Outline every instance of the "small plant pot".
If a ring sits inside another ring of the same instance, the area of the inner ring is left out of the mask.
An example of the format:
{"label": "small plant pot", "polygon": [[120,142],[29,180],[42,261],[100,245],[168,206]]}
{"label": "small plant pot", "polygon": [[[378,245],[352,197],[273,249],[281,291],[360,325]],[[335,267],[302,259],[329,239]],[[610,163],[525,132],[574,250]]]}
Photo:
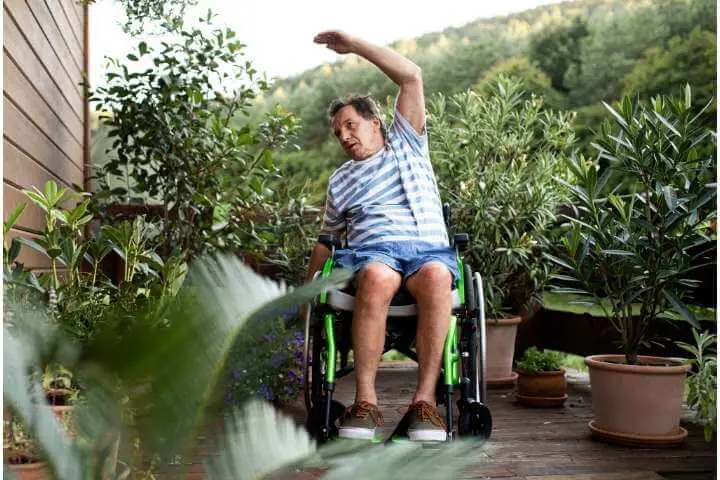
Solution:
{"label": "small plant pot", "polygon": [[687,431],[680,426],[681,405],[685,378],[690,366],[669,358],[643,356],[637,357],[641,364],[631,365],[624,363],[625,357],[621,355],[596,355],[586,357],[585,362],[588,366],[595,419],[589,423],[589,427],[593,435],[607,441],[626,445],[647,446],[676,446],[687,436]]}
{"label": "small plant pot", "polygon": [[516,317],[497,319],[490,319],[486,320],[487,332],[487,354],[486,358],[487,364],[487,375],[486,382],[489,387],[501,387],[512,386],[515,382],[518,375],[512,371],[515,346],[515,342],[518,326],[521,322],[521,317]]}
{"label": "small plant pot", "polygon": [[47,471],[45,462],[38,462],[28,456],[22,452],[10,450],[4,452],[4,460],[6,467],[14,476],[17,480],[45,480],[49,478]]}
{"label": "small plant pot", "polygon": [[564,369],[553,371],[527,372],[519,370],[517,383],[516,398],[519,403],[527,406],[538,407],[562,407],[568,397],[567,392],[567,383]]}

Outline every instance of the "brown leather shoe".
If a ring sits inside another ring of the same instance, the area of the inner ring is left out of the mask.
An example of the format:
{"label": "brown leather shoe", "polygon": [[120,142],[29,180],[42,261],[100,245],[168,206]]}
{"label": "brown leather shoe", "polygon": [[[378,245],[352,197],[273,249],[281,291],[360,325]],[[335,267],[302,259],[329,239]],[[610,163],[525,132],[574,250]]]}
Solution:
{"label": "brown leather shoe", "polygon": [[408,438],[412,441],[445,441],[447,438],[447,427],[434,406],[427,402],[423,401],[419,401],[410,406],[406,415],[409,415],[408,422]]}
{"label": "brown leather shoe", "polygon": [[377,406],[368,402],[360,401],[347,408],[344,416],[339,427],[339,436],[343,438],[367,440],[373,440],[376,427],[383,425],[383,417]]}

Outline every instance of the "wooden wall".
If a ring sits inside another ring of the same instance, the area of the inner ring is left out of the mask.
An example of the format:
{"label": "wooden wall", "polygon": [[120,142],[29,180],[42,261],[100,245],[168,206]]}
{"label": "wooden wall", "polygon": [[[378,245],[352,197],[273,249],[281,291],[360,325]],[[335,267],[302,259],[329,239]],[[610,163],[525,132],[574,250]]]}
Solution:
{"label": "wooden wall", "polygon": [[[4,117],[3,140],[3,203],[4,219],[19,203],[27,201],[21,190],[34,185],[41,189],[46,180],[55,180],[59,185],[70,188],[77,186],[84,189],[89,148],[88,120],[89,116],[83,82],[83,73],[87,68],[87,9],[73,0],[3,0],[4,49],[3,54],[3,113]],[[44,223],[42,210],[29,204],[16,227],[9,235],[32,237],[42,230]],[[24,247],[20,260],[28,267],[41,269],[48,266],[47,259]]]}

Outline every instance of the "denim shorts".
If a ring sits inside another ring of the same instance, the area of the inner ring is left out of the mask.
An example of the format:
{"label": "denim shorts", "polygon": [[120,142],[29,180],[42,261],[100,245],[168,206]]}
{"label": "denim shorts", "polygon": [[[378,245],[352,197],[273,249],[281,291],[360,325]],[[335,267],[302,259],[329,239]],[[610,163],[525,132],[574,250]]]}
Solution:
{"label": "denim shorts", "polygon": [[353,249],[338,249],[335,253],[335,262],[337,266],[358,272],[362,267],[371,262],[379,262],[388,266],[402,275],[404,283],[410,275],[415,273],[426,263],[433,261],[439,262],[445,265],[453,276],[452,284],[454,289],[459,276],[455,249],[448,246],[442,246],[420,241],[401,241],[399,242],[385,242],[368,245]]}

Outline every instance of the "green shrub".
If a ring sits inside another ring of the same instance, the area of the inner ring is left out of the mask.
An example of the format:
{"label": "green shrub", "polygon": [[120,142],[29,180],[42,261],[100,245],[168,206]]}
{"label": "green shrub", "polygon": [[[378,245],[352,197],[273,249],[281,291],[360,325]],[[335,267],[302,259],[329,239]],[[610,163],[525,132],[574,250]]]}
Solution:
{"label": "green shrub", "polygon": [[515,366],[516,370],[529,373],[539,372],[556,371],[560,369],[562,365],[562,357],[558,352],[550,351],[542,351],[535,347],[531,347],[525,351],[521,359],[515,361]]}
{"label": "green shrub", "polygon": [[[209,14],[196,28],[178,29],[178,25],[166,25],[169,39],[156,49],[143,42],[124,61],[112,60],[113,69],[106,74],[106,85],[98,88],[90,99],[100,111],[110,144],[106,159],[93,175],[96,181],[96,199],[99,204],[140,202],[159,203],[163,206],[162,218],[153,221],[159,226],[162,258],[179,252],[188,259],[207,250],[222,249],[234,251],[265,248],[266,244],[255,234],[254,225],[247,212],[274,210],[268,183],[275,173],[273,152],[286,144],[296,132],[295,116],[279,108],[272,109],[256,125],[249,122],[248,111],[256,95],[269,88],[250,63],[243,60],[243,45],[232,30],[214,27]],[[147,62],[155,68],[140,70],[141,62]]]}
{"label": "green shrub", "polygon": [[704,428],[704,437],[706,441],[710,442],[717,429],[717,360],[716,345],[717,339],[716,335],[694,329],[693,333],[695,341],[695,346],[682,342],[675,342],[682,348],[692,354],[692,358],[687,363],[693,366],[693,370],[686,380],[686,393],[685,400],[688,406],[696,412],[696,419]]}
{"label": "green shrub", "polygon": [[[567,162],[575,179],[570,183],[563,181],[570,188],[575,211],[567,217],[569,223],[567,231],[558,247],[558,256],[548,255],[563,271],[555,279],[556,291],[581,295],[586,303],[599,306],[618,334],[621,347],[628,363],[636,363],[639,347],[659,339],[648,338],[648,329],[653,322],[667,318],[673,309],[697,328],[697,318],[684,304],[697,282],[690,277],[694,270],[714,262],[715,242],[709,237],[709,226],[716,218],[715,135],[698,121],[703,110],[693,106],[689,85],[683,98],[655,97],[650,104],[625,96],[616,110],[606,105],[614,120],[604,124],[595,143],[600,158],[610,165],[600,173],[598,163],[575,157]],[[629,195],[618,195],[619,181],[633,188]],[[690,249],[697,249],[697,253],[689,254]]]}
{"label": "green shrub", "polygon": [[470,244],[465,256],[469,263],[483,275],[485,283],[486,312],[491,319],[519,311],[538,300],[550,272],[550,263],[540,255],[544,248],[545,238],[556,219],[556,209],[564,198],[563,188],[556,184],[554,176],[561,173],[563,162],[573,144],[572,115],[544,109],[541,98],[533,96],[528,100],[525,90],[517,80],[501,77],[492,93],[480,94],[468,91],[451,96],[436,95],[430,98],[428,123],[431,156],[443,200],[450,203],[456,231],[469,233]]}

